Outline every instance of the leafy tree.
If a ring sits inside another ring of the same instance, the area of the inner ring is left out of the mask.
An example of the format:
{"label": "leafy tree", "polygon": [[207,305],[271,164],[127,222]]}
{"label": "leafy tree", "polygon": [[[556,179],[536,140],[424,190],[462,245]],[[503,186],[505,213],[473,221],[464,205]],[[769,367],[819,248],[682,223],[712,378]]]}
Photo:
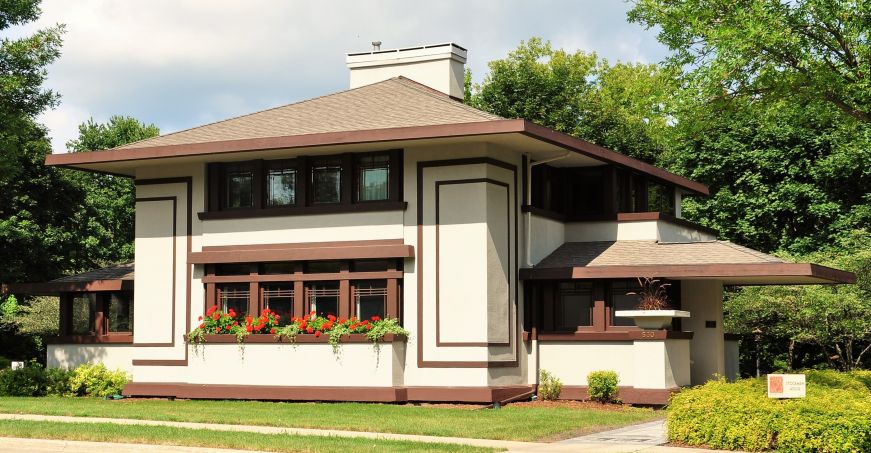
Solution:
{"label": "leafy tree", "polygon": [[[133,256],[133,245],[135,210],[134,202],[135,192],[132,181],[128,178],[73,170],[68,170],[66,177],[85,193],[81,222],[79,223],[80,251],[85,260],[86,267],[95,267],[131,260]],[[146,125],[131,117],[121,116],[112,116],[107,123],[98,123],[91,119],[79,126],[79,137],[67,143],[68,150],[72,152],[103,150],[159,135],[159,129],[154,125]]]}
{"label": "leafy tree", "polygon": [[669,103],[676,87],[673,75],[656,65],[622,63],[610,64],[596,55],[579,51],[571,53],[561,49],[553,49],[549,42],[544,42],[539,38],[531,38],[528,42],[523,42],[504,59],[489,62],[490,72],[481,84],[473,87],[467,72],[466,81],[466,102],[476,107],[508,118],[523,118],[653,163],[667,148],[670,128]]}
{"label": "leafy tree", "polygon": [[871,21],[871,3],[866,0],[843,1],[831,0],[768,1],[750,0],[638,0],[629,14],[629,19],[649,27],[659,27],[658,39],[673,51],[670,62],[676,66],[692,68],[687,74],[694,88],[709,99],[744,95],[795,99],[800,102],[823,100],[853,118],[871,124],[871,41],[868,34]]}

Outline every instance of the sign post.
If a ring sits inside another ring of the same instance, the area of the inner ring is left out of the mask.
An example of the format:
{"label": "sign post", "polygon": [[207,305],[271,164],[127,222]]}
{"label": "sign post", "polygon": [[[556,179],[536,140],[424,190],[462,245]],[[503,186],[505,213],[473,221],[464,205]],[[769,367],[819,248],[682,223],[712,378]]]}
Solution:
{"label": "sign post", "polygon": [[804,398],[806,395],[806,379],[804,374],[767,374],[768,392],[768,398]]}

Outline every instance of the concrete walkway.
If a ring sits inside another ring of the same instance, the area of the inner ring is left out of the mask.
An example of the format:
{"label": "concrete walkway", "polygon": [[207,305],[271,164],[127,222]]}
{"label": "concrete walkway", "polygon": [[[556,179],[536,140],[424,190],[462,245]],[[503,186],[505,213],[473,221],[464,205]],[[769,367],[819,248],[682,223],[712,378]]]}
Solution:
{"label": "concrete walkway", "polygon": [[[56,416],[25,414],[0,414],[0,420],[23,420],[74,423],[110,423],[126,425],[168,426],[184,428],[274,434],[283,434],[345,437],[415,441],[420,442],[457,444],[508,450],[515,453],[554,453],[587,452],[616,453],[625,452],[664,453],[713,453],[714,450],[671,447],[658,445],[664,441],[663,422],[657,421],[579,437],[555,443],[541,443],[465,438],[315,429],[238,425],[109,418]],[[0,451],[8,453],[58,452],[71,453],[92,453],[99,449],[122,453],[157,452],[204,453],[241,453],[238,450],[135,444],[13,438],[0,437]]]}

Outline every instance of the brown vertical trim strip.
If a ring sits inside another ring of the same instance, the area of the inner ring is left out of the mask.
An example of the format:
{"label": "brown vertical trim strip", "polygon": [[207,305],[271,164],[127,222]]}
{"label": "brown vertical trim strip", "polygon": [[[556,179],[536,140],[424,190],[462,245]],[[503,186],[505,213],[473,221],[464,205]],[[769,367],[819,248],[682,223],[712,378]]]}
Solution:
{"label": "brown vertical trim strip", "polygon": [[398,301],[399,297],[398,284],[397,279],[387,279],[387,300],[386,313],[387,317],[394,318],[398,318],[399,316],[398,309],[399,305]]}

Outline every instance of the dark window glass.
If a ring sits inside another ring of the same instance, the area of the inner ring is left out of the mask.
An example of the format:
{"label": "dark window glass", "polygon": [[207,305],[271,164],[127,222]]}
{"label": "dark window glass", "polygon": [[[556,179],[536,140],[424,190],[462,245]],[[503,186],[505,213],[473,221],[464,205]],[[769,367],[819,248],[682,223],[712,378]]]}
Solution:
{"label": "dark window glass", "polygon": [[297,170],[290,168],[280,168],[276,169],[270,169],[267,174],[267,206],[281,206],[294,205],[296,202],[295,196],[296,190]]}
{"label": "dark window glass", "polygon": [[383,319],[385,317],[387,292],[386,286],[387,284],[385,280],[375,280],[371,281],[360,281],[355,284],[355,299],[357,317],[360,319],[370,319],[376,316]]}
{"label": "dark window glass", "polygon": [[294,273],[295,269],[294,263],[290,262],[276,262],[274,263],[265,263],[261,265],[261,274],[270,275],[277,275],[290,274]]}
{"label": "dark window glass", "polygon": [[241,319],[245,317],[247,313],[250,294],[250,288],[248,284],[225,284],[218,286],[218,305],[220,310],[228,313],[231,308],[236,312],[237,318]]}
{"label": "dark window glass", "polygon": [[242,171],[228,171],[226,175],[225,186],[226,197],[225,204],[225,208],[246,208],[254,206],[254,184],[255,176],[253,171],[248,170]]}
{"label": "dark window glass", "polygon": [[665,213],[674,215],[675,211],[675,196],[673,187],[652,183],[648,185],[648,203],[650,211]]}
{"label": "dark window glass", "polygon": [[133,332],[133,321],[134,317],[133,306],[134,308],[132,294],[114,293],[109,296],[107,317],[108,319],[108,332]]}
{"label": "dark window glass", "polygon": [[572,171],[569,176],[568,182],[570,189],[571,205],[570,214],[599,214],[604,212],[604,180],[600,169],[585,169]]}
{"label": "dark window glass", "polygon": [[309,282],[306,287],[309,301],[310,310],[315,311],[318,316],[337,315],[340,293],[338,280],[329,282]]}
{"label": "dark window glass", "polygon": [[630,318],[614,316],[614,312],[618,310],[632,310],[636,309],[639,302],[639,294],[640,288],[636,281],[616,281],[611,283],[611,325],[618,326],[635,326],[634,321]]}
{"label": "dark window glass", "polygon": [[242,263],[244,264],[220,264],[215,266],[215,275],[248,275],[251,271],[251,265]]}
{"label": "dark window glass", "polygon": [[263,301],[264,307],[274,312],[280,316],[279,323],[280,326],[288,325],[293,312],[293,301],[294,297],[293,284],[269,284],[263,286]]}
{"label": "dark window glass", "polygon": [[340,273],[342,266],[342,261],[316,261],[306,263],[305,268],[305,273]]}
{"label": "dark window glass", "polygon": [[357,260],[352,262],[352,272],[380,272],[387,271],[393,264],[395,269],[395,263],[389,260]]}
{"label": "dark window glass", "polygon": [[588,283],[567,282],[559,284],[557,298],[557,306],[555,311],[556,319],[556,328],[559,330],[567,330],[574,331],[579,326],[592,326],[592,317],[591,315],[593,303],[592,292],[592,285]]}
{"label": "dark window glass", "polygon": [[91,335],[95,334],[96,297],[94,293],[83,293],[75,296],[72,301],[72,307],[71,311],[72,317],[70,324],[70,333],[74,335]]}
{"label": "dark window glass", "polygon": [[338,203],[341,199],[341,160],[337,159],[330,159],[326,160],[314,160],[311,169],[312,195],[311,197],[312,203]]}
{"label": "dark window glass", "polygon": [[389,156],[383,155],[369,156],[359,157],[357,161],[357,200],[362,201],[372,201],[385,200],[389,199]]}

